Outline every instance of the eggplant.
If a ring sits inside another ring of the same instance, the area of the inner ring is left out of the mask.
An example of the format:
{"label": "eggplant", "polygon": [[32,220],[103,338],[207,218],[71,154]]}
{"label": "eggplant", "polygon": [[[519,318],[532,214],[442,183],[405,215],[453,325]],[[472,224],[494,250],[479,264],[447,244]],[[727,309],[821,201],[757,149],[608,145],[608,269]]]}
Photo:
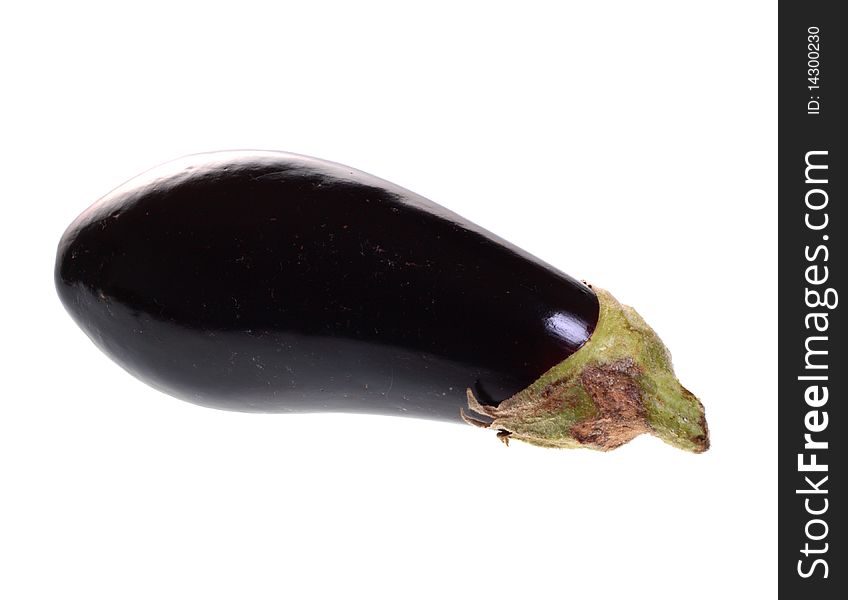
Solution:
{"label": "eggplant", "polygon": [[282,152],[217,152],[186,157],[143,173],[99,199],[70,225],[59,242],[54,276],[59,298],[78,325],[100,349],[131,374],[164,393],[204,406],[246,412],[358,412],[462,421],[497,431],[501,440],[518,439],[543,446],[612,449],[647,431],[680,448],[700,452],[709,446],[702,404],[676,381],[666,348],[637,315],[604,291],[582,283],[445,208],[389,182],[336,163]]}

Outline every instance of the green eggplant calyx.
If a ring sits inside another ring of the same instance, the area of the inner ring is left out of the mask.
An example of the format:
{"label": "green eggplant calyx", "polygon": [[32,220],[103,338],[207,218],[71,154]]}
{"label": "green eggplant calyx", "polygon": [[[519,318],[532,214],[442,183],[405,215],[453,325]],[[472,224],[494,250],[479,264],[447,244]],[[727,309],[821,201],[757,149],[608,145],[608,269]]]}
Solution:
{"label": "green eggplant calyx", "polygon": [[470,416],[461,410],[462,419],[471,424],[496,431],[503,442],[515,439],[543,447],[584,448],[606,451],[619,447],[642,433],[651,433],[670,445],[699,454],[709,449],[709,434],[703,406],[695,396],[681,385],[674,373],[670,353],[656,334],[635,310],[618,302],[608,291],[593,287],[600,303],[600,312],[596,328],[589,340],[572,355],[543,374],[537,381],[497,406],[487,406],[479,403],[470,389],[466,392],[470,411],[490,418],[490,422]]}

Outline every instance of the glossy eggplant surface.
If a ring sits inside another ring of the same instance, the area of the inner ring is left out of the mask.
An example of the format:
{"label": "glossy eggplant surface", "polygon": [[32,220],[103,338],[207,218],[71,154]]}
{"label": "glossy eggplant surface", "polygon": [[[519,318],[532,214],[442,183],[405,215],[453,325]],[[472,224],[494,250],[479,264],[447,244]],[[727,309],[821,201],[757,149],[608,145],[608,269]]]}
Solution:
{"label": "glossy eggplant surface", "polygon": [[469,386],[484,405],[494,406],[521,390],[580,348],[594,331],[599,311],[598,299],[589,287],[442,207],[396,185],[342,165],[297,155],[271,152],[222,152],[187,157],[151,170],[109,193],[74,220],[60,241],[54,276],[61,301],[85,333],[108,355],[133,375],[166,393],[205,406],[242,411],[271,412],[336,411],[403,415],[458,420]]}

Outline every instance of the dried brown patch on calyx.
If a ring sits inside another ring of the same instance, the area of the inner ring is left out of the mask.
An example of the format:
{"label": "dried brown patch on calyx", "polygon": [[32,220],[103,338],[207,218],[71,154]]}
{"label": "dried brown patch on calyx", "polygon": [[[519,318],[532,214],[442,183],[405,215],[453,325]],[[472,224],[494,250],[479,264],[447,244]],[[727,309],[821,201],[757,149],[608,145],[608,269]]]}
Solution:
{"label": "dried brown patch on calyx", "polygon": [[570,388],[570,381],[566,379],[560,380],[547,384],[541,392],[541,397],[538,406],[539,411],[545,414],[553,414],[562,411],[564,407],[574,408],[577,400],[567,392]]}
{"label": "dried brown patch on calyx", "polygon": [[592,399],[597,410],[597,414],[591,418],[575,424],[571,429],[571,435],[582,444],[592,446],[602,450],[609,450],[619,447],[641,434],[649,431],[645,409],[637,379],[642,371],[632,358],[625,358],[608,364],[587,366],[580,375],[582,386]]}

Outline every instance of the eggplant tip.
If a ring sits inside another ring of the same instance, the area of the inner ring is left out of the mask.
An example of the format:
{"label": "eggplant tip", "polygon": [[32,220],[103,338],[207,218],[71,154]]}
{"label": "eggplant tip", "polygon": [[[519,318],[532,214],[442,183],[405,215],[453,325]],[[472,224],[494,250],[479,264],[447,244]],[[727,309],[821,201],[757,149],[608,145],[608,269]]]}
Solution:
{"label": "eggplant tip", "polygon": [[462,412],[462,417],[467,423],[498,432],[498,438],[506,443],[513,438],[538,446],[564,448],[586,448],[604,451],[615,449],[643,433],[651,433],[672,446],[695,453],[702,453],[710,447],[709,433],[703,406],[696,396],[680,384],[674,373],[670,354],[660,339],[635,310],[618,302],[609,292],[593,286],[600,303],[601,311],[595,332],[581,349],[545,373],[534,383],[497,406],[486,406],[478,402],[471,390],[467,391],[468,408],[471,412],[488,417],[493,421],[488,423]]}

